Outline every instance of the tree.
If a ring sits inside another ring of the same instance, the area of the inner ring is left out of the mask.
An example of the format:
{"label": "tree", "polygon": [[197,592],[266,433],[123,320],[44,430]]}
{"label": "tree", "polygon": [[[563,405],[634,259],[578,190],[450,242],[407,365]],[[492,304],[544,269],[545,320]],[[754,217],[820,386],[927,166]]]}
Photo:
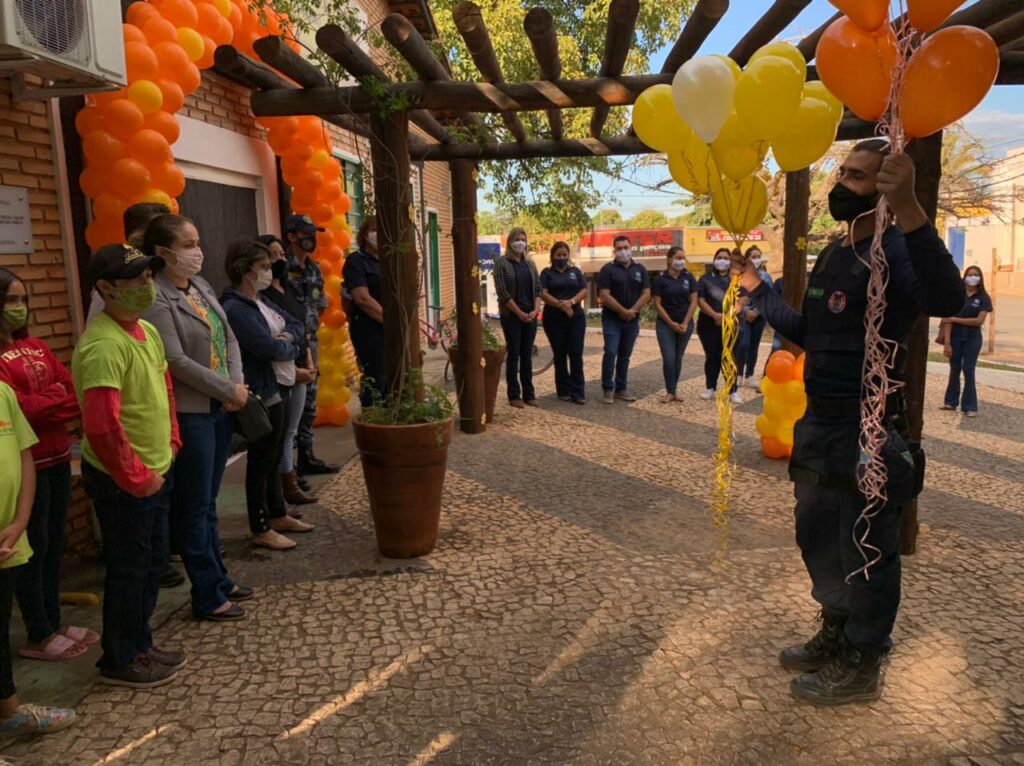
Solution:
{"label": "tree", "polygon": [[668,225],[668,217],[660,211],[651,209],[647,209],[638,212],[627,221],[626,226],[632,229],[660,228]]}
{"label": "tree", "polygon": [[593,226],[612,226],[621,225],[624,219],[619,211],[615,209],[604,209],[598,211],[593,217],[591,222]]}
{"label": "tree", "polygon": [[712,213],[710,195],[693,195],[687,200],[681,200],[674,203],[687,205],[688,210],[673,221],[676,225],[689,226],[714,226],[714,218]]}
{"label": "tree", "polygon": [[1001,160],[991,160],[982,144],[959,123],[943,131],[942,168],[938,207],[939,218],[981,218],[993,215],[1002,218],[1003,209],[1010,200],[1001,198],[994,187],[999,181],[994,177]]}
{"label": "tree", "polygon": [[512,226],[511,217],[502,212],[494,211],[479,211],[477,215],[477,228],[479,234],[506,234]]}

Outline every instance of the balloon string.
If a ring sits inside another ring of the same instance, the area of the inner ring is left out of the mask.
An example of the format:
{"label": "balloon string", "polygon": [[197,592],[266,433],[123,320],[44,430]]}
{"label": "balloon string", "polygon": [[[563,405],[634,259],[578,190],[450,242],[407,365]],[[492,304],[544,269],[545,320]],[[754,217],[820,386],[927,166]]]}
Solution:
{"label": "balloon string", "polygon": [[[898,342],[881,336],[887,305],[886,294],[889,278],[888,265],[883,245],[883,237],[891,218],[887,200],[883,196],[875,211],[875,228],[867,260],[857,255],[870,269],[865,317],[865,348],[860,413],[861,417],[859,439],[860,458],[857,468],[858,487],[865,500],[864,508],[853,526],[853,542],[864,563],[845,577],[848,583],[861,574],[868,582],[871,568],[881,560],[881,550],[869,542],[872,520],[886,507],[888,472],[883,457],[884,448],[888,440],[887,407],[889,400],[904,384],[889,377],[896,364],[899,347]],[[909,26],[905,21],[898,31],[898,54],[890,95],[890,114],[879,122],[878,135],[889,138],[891,155],[904,153],[905,141],[899,111],[905,69],[916,42],[916,36],[910,33]]]}
{"label": "balloon string", "polygon": [[733,277],[723,298],[722,307],[722,387],[717,391],[716,400],[718,419],[718,445],[714,460],[715,466],[715,485],[712,497],[711,509],[712,523],[719,531],[719,549],[723,554],[728,546],[728,504],[732,480],[735,470],[733,455],[733,413],[730,394],[738,372],[734,351],[739,332],[739,320],[734,310],[740,296],[739,277]]}

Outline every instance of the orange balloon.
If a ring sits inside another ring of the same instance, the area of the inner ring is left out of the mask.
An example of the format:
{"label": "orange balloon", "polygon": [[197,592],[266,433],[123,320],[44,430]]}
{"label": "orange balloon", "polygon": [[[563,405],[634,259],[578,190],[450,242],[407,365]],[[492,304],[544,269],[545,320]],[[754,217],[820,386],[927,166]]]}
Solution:
{"label": "orange balloon", "polygon": [[343,193],[334,203],[336,212],[346,216],[351,211],[351,200],[349,196]]}
{"label": "orange balloon", "polygon": [[102,128],[104,123],[104,110],[98,107],[92,106],[86,106],[79,111],[75,117],[75,123],[76,129],[80,136],[84,136],[95,130]]}
{"label": "orange balloon", "polygon": [[158,111],[145,116],[144,125],[146,129],[157,132],[163,136],[169,145],[175,143],[180,136],[180,126],[174,116],[164,111]]}
{"label": "orange balloon", "polygon": [[140,79],[150,80],[156,78],[158,71],[158,60],[153,50],[148,44],[137,42],[125,43],[125,57],[127,78],[130,83]]}
{"label": "orange balloon", "polygon": [[344,252],[341,246],[336,244],[319,254],[319,260],[333,264],[342,261],[344,257]]}
{"label": "orange balloon", "polygon": [[[161,15],[154,6],[144,0],[138,0],[130,5],[126,12],[126,21],[133,26],[143,29],[147,21],[153,18],[157,18]],[[130,42],[126,38],[125,43]]]}
{"label": "orange balloon", "polygon": [[109,220],[95,219],[87,226],[85,232],[86,241],[90,248],[94,252],[104,245],[119,243],[124,241],[123,224],[118,220]]}
{"label": "orange balloon", "polygon": [[143,43],[147,42],[147,39],[141,28],[129,23],[122,24],[123,36],[124,43],[133,42],[139,42]]}
{"label": "orange balloon", "polygon": [[334,213],[330,204],[325,202],[317,202],[312,209],[311,216],[313,220],[317,225],[322,226],[333,217]]}
{"label": "orange balloon", "polygon": [[338,329],[344,325],[346,320],[343,311],[337,308],[329,310],[323,315],[322,324],[327,327],[334,329]]}
{"label": "orange balloon", "polygon": [[161,15],[176,27],[194,28],[198,21],[198,14],[194,3],[190,0],[163,0],[159,10]]}
{"label": "orange balloon", "polygon": [[267,142],[274,153],[281,156],[291,145],[292,137],[285,134],[280,131],[275,127],[271,127],[267,133]]}
{"label": "orange balloon", "polygon": [[105,192],[98,195],[92,203],[92,210],[94,218],[103,219],[117,219],[121,217],[129,204],[124,199],[113,193]]}
{"label": "orange balloon", "polygon": [[190,94],[199,88],[201,84],[201,74],[199,70],[194,64],[191,64],[186,73],[178,82],[185,94]]}
{"label": "orange balloon", "polygon": [[161,16],[158,15],[147,21],[143,28],[146,40],[151,46],[155,46],[161,43],[168,42],[176,42],[177,38],[177,28],[170,22]]}
{"label": "orange balloon", "polygon": [[103,124],[107,131],[121,139],[127,139],[144,126],[144,115],[137,105],[127,99],[118,99],[102,109]]}
{"label": "orange balloon", "polygon": [[340,214],[335,214],[330,220],[327,225],[327,227],[335,231],[336,236],[346,229],[347,222],[344,216]]}
{"label": "orange balloon", "polygon": [[323,176],[319,171],[313,170],[308,170],[298,179],[297,188],[316,190],[323,184]]}
{"label": "orange balloon", "polygon": [[793,368],[793,379],[799,381],[804,381],[804,371],[806,357],[806,353],[801,353],[797,358]]}
{"label": "orange balloon", "polygon": [[214,65],[214,56],[217,45],[209,36],[203,35],[202,39],[204,47],[203,53],[195,63],[199,69],[208,69]]}
{"label": "orange balloon", "polygon": [[199,2],[196,5],[198,19],[195,28],[201,35],[212,36],[217,30],[219,25],[219,21],[224,18],[215,6],[207,2]]}
{"label": "orange balloon", "polygon": [[172,163],[168,162],[161,166],[151,168],[151,183],[153,188],[159,189],[167,193],[171,198],[180,196],[184,190],[186,185],[186,180],[182,170]]}
{"label": "orange balloon", "polygon": [[83,139],[83,150],[86,158],[91,166],[102,166],[112,164],[126,155],[127,150],[123,142],[104,129],[93,131]]}
{"label": "orange balloon", "polygon": [[780,384],[793,380],[793,370],[796,360],[792,353],[784,350],[780,350],[772,354],[766,367],[766,374],[772,382]]}
{"label": "orange balloon", "polygon": [[107,105],[118,99],[125,98],[126,88],[122,88],[115,91],[91,94],[87,98],[87,104],[102,107]]}
{"label": "orange balloon", "polygon": [[[304,165],[312,156],[314,151],[301,135],[297,135],[287,150],[285,156],[293,158],[297,161],[301,161]],[[318,173],[321,179],[323,175]]]}
{"label": "orange balloon", "polygon": [[962,118],[979,104],[991,88],[998,73],[1000,57],[997,45],[986,32],[972,26],[954,26],[942,30],[930,36],[912,56],[905,70],[903,89],[900,102],[900,115],[907,137],[920,138],[930,135]]}
{"label": "orange balloon", "polygon": [[343,250],[347,250],[351,244],[351,234],[345,230],[341,230],[336,235],[336,241],[338,246]]}
{"label": "orange balloon", "polygon": [[186,73],[191,63],[191,59],[186,51],[177,41],[177,30],[175,30],[175,40],[156,44],[153,49],[159,62],[160,78],[176,81]]}
{"label": "orange balloon", "polygon": [[878,29],[889,20],[889,0],[830,0],[831,4],[840,10],[852,21],[863,30],[870,32]]}
{"label": "orange balloon", "polygon": [[243,21],[243,16],[241,10],[236,4],[232,3],[227,19],[234,32],[240,29]]}
{"label": "orange balloon", "polygon": [[264,35],[259,32],[242,29],[235,32],[232,44],[236,49],[252,58],[258,58],[255,53],[254,48],[254,42]]}
{"label": "orange balloon", "polygon": [[331,203],[332,207],[337,200],[339,200],[343,193],[341,185],[338,181],[326,181],[319,191],[320,198]]}
{"label": "orange balloon", "polygon": [[324,281],[324,293],[331,296],[340,296],[342,281],[340,276],[332,273],[330,276],[325,276]]}
{"label": "orange balloon", "polygon": [[[299,119],[299,127],[297,133],[299,140],[306,144],[312,144],[318,141],[322,141],[324,132],[322,124],[320,120],[314,117],[303,117]],[[312,150],[309,155],[312,157]]]}
{"label": "orange balloon", "polygon": [[326,179],[333,180],[341,179],[342,171],[340,163],[336,162],[330,162],[322,171]]}
{"label": "orange balloon", "polygon": [[316,204],[316,192],[310,189],[296,188],[292,192],[291,201],[292,208],[296,211],[310,211]]}
{"label": "orange balloon", "polygon": [[109,188],[133,201],[151,186],[151,174],[144,164],[136,159],[124,158],[115,162],[111,168],[108,178]]}
{"label": "orange balloon", "polygon": [[790,448],[786,447],[779,439],[773,436],[764,438],[761,441],[763,454],[770,459],[780,459],[788,457],[790,453]]}
{"label": "orange balloon", "polygon": [[866,32],[844,16],[831,24],[822,36],[816,49],[816,67],[821,80],[830,91],[862,119],[875,121],[887,110],[893,75],[898,56],[897,41],[890,25],[885,25],[875,34]]}
{"label": "orange balloon", "polygon": [[922,34],[933,30],[945,21],[957,8],[963,4],[965,0],[908,0],[908,14],[911,25]]}
{"label": "orange balloon", "polygon": [[229,22],[227,18],[221,17],[215,30],[210,35],[217,45],[229,45],[234,35],[234,30]]}
{"label": "orange balloon", "polygon": [[334,234],[330,230],[326,231],[316,233],[317,248],[318,250],[325,251],[334,245]]}
{"label": "orange balloon", "polygon": [[170,114],[174,114],[182,108],[184,101],[184,94],[180,85],[176,81],[165,79],[157,80],[157,84],[162,94],[163,100],[161,106],[161,110]]}
{"label": "orange balloon", "polygon": [[173,157],[167,139],[159,132],[149,129],[143,129],[135,134],[128,142],[129,150],[132,156],[148,166],[159,166],[172,161]]}
{"label": "orange balloon", "polygon": [[95,167],[85,168],[79,177],[79,185],[83,192],[89,197],[94,199],[104,191],[104,175]]}

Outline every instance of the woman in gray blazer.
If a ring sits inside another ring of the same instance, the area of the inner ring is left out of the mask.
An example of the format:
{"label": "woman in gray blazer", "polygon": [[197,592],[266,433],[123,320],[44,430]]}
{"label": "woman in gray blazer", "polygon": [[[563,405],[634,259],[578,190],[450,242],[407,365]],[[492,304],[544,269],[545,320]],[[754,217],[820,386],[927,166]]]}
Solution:
{"label": "woman in gray blazer", "polygon": [[216,510],[216,502],[231,443],[234,419],[229,415],[244,405],[249,393],[243,382],[241,354],[233,332],[211,286],[197,275],[204,261],[195,225],[183,216],[165,215],[155,218],[146,228],[143,246],[146,253],[162,256],[167,264],[156,279],[156,302],[142,317],[159,329],[172,379],[182,447],[175,459],[170,519],[171,548],[180,552],[191,583],[192,609],[198,618],[219,621],[243,618],[245,613],[235,602],[253,597],[252,589],[235,584],[229,577],[221,555]]}

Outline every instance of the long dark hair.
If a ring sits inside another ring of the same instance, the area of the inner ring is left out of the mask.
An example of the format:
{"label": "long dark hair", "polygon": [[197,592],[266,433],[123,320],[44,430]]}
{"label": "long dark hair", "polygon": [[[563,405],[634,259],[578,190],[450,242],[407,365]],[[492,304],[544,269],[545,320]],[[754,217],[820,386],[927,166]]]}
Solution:
{"label": "long dark hair", "polygon": [[[0,267],[0,312],[6,303],[7,294],[11,284],[18,281],[25,288],[26,294],[26,306],[28,302],[28,290],[23,280],[10,270]],[[26,337],[28,335],[27,324],[21,328],[9,329],[0,315],[0,346],[5,346],[13,339]]]}
{"label": "long dark hair", "polygon": [[976,265],[970,265],[964,271],[964,277],[968,276],[968,272],[975,271],[980,278],[979,284],[975,288],[979,294],[988,297],[988,294],[985,286],[984,275],[980,267]]}

